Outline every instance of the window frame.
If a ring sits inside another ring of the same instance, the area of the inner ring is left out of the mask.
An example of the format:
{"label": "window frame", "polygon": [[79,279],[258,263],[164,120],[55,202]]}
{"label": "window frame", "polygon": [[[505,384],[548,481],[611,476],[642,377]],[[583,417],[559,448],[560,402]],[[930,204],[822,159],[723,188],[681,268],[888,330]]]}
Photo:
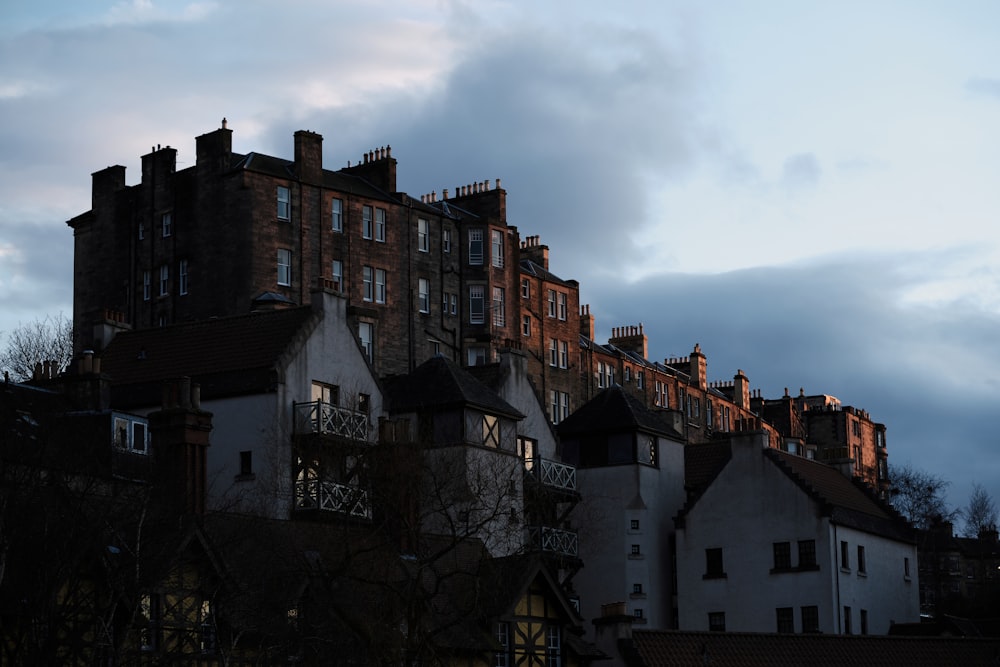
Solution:
{"label": "window frame", "polygon": [[151,270],[143,270],[143,301],[150,301],[152,292],[151,283]]}
{"label": "window frame", "polygon": [[429,280],[425,278],[418,278],[418,302],[419,312],[426,314],[430,312],[430,291]]}
{"label": "window frame", "polygon": [[277,248],[277,286],[291,287],[292,283],[292,258],[290,249],[282,248]]}
{"label": "window frame", "polygon": [[160,268],[159,289],[158,296],[163,297],[169,295],[169,264],[162,264]]}
{"label": "window frame", "polygon": [[172,212],[166,212],[161,215],[161,232],[163,238],[168,238],[172,236],[172,230],[173,226],[172,221]]}
{"label": "window frame", "polygon": [[422,218],[418,218],[417,223],[417,248],[418,252],[426,253],[429,252],[429,224],[428,220]]}
{"label": "window frame", "polygon": [[279,221],[291,221],[291,200],[290,189],[288,186],[276,185],[276,216]]}
{"label": "window frame", "polygon": [[480,325],[485,323],[485,285],[469,285],[469,324]]}
{"label": "window frame", "polygon": [[337,259],[331,260],[331,282],[334,290],[340,292],[344,292],[344,285],[343,260]]}
{"label": "window frame", "polygon": [[470,266],[482,266],[484,261],[483,252],[483,230],[479,228],[474,228],[469,230],[468,234],[469,244],[469,251],[468,262]]}
{"label": "window frame", "polygon": [[503,237],[503,233],[499,230],[491,229],[491,265],[496,268],[504,268],[505,263]]}
{"label": "window frame", "polygon": [[724,555],[722,547],[705,548],[706,569],[702,579],[712,579],[727,578],[724,565]]}
{"label": "window frame", "polygon": [[493,308],[492,319],[493,325],[497,327],[506,327],[505,298],[505,287],[495,286],[492,289],[492,310]]}
{"label": "window frame", "polygon": [[338,233],[343,233],[343,199],[336,197],[331,198],[331,231]]}
{"label": "window frame", "polygon": [[368,265],[363,265],[363,278],[362,282],[363,286],[363,290],[362,295],[365,302],[374,302],[374,268]]}
{"label": "window frame", "polygon": [[189,292],[188,270],[189,266],[187,259],[181,259],[178,263],[178,291],[180,296],[187,295]]}
{"label": "window frame", "polygon": [[387,303],[387,274],[385,269],[375,268],[374,272],[375,276],[375,293],[374,295],[376,303],[384,304]]}
{"label": "window frame", "polygon": [[373,220],[374,216],[373,211],[373,207],[369,205],[362,205],[362,238],[370,241],[373,237]]}
{"label": "window frame", "polygon": [[387,213],[385,208],[375,207],[375,241],[383,243],[386,242]]}

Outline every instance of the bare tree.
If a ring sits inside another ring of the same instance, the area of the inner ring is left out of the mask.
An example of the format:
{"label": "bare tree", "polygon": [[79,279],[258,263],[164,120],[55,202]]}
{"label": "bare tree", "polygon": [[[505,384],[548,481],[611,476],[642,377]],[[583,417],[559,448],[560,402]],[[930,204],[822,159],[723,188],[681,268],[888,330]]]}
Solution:
{"label": "bare tree", "polygon": [[36,364],[48,361],[55,362],[57,369],[65,369],[73,358],[73,336],[72,321],[61,314],[49,316],[26,323],[22,323],[8,334],[4,345],[0,352],[0,369],[7,373],[16,381],[25,381],[31,379]]}
{"label": "bare tree", "polygon": [[891,486],[889,496],[890,503],[898,512],[906,517],[916,528],[927,529],[941,521],[952,521],[961,513],[956,510],[949,510],[944,498],[945,489],[950,483],[942,478],[907,464],[901,467],[890,466],[890,476]]}
{"label": "bare tree", "polygon": [[968,504],[962,511],[965,521],[965,530],[967,537],[979,537],[984,531],[995,530],[997,525],[997,508],[992,498],[981,484],[974,483]]}

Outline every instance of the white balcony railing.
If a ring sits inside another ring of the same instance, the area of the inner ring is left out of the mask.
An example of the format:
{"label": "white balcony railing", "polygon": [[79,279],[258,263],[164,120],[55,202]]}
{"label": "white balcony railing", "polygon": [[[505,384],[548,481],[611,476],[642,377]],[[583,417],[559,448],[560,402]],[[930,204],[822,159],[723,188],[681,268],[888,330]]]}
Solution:
{"label": "white balcony railing", "polygon": [[576,491],[577,487],[576,478],[576,468],[566,464],[545,459],[538,458],[526,460],[525,467],[541,484],[567,491]]}
{"label": "white balcony railing", "polygon": [[368,415],[360,411],[344,408],[317,400],[317,401],[293,404],[295,419],[295,433],[300,434],[318,433],[325,434],[331,434],[354,440],[366,442],[369,440],[369,422]]}
{"label": "white balcony railing", "polygon": [[532,535],[534,546],[543,552],[555,553],[561,555],[574,557],[578,556],[578,536],[576,532],[569,531],[546,527],[532,528]]}
{"label": "white balcony railing", "polygon": [[365,489],[333,482],[313,480],[300,480],[295,482],[295,509],[299,510],[312,509],[335,512],[361,518],[370,519],[372,510],[369,495]]}

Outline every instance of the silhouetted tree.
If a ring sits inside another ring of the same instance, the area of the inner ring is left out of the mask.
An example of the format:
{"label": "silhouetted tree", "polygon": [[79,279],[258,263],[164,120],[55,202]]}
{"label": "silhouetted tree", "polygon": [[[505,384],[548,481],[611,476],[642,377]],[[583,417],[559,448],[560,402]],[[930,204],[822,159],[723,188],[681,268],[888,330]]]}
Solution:
{"label": "silhouetted tree", "polygon": [[950,483],[937,475],[918,469],[907,464],[901,467],[890,466],[890,486],[889,500],[891,505],[917,528],[927,529],[939,521],[953,521],[960,513],[956,510],[949,510],[944,498],[944,491]]}
{"label": "silhouetted tree", "polygon": [[65,369],[73,358],[73,333],[71,320],[61,314],[20,324],[7,335],[0,353],[0,369],[9,374],[13,381],[25,381],[31,379],[36,364],[47,361],[56,363],[58,369]]}
{"label": "silhouetted tree", "polygon": [[983,531],[995,529],[997,524],[997,511],[996,506],[992,498],[980,484],[975,483],[968,503],[963,510],[963,514],[965,521],[965,530],[968,537],[977,538]]}

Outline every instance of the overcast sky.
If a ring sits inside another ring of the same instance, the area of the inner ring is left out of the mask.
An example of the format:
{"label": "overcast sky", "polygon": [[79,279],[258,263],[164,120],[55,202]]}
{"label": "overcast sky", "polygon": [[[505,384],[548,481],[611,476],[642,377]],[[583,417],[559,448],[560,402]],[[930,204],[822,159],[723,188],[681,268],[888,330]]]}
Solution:
{"label": "overcast sky", "polygon": [[10,0],[0,13],[0,332],[51,313],[72,314],[72,233],[64,221],[90,208],[90,173],[114,164],[126,165],[129,185],[140,180],[139,157],[157,143],[178,148],[178,168],[194,164],[194,138],[228,119],[236,152],[256,151],[291,158],[294,130],[309,129],[324,135],[324,165],[336,169],[387,143],[398,160],[398,187],[414,196],[498,177],[508,192],[508,221],[551,247],[551,270],[581,283],[581,302],[590,303],[602,342],[613,327],[644,323],[653,359],[688,354],[697,342],[707,355],[710,380],[728,380],[740,368],[766,396],[830,393],[887,425],[890,464],[911,464],[950,479],[949,502],[963,506],[975,481],[1000,501],[1000,223],[1000,4],[994,1],[649,1],[589,2],[300,0],[67,2]]}

